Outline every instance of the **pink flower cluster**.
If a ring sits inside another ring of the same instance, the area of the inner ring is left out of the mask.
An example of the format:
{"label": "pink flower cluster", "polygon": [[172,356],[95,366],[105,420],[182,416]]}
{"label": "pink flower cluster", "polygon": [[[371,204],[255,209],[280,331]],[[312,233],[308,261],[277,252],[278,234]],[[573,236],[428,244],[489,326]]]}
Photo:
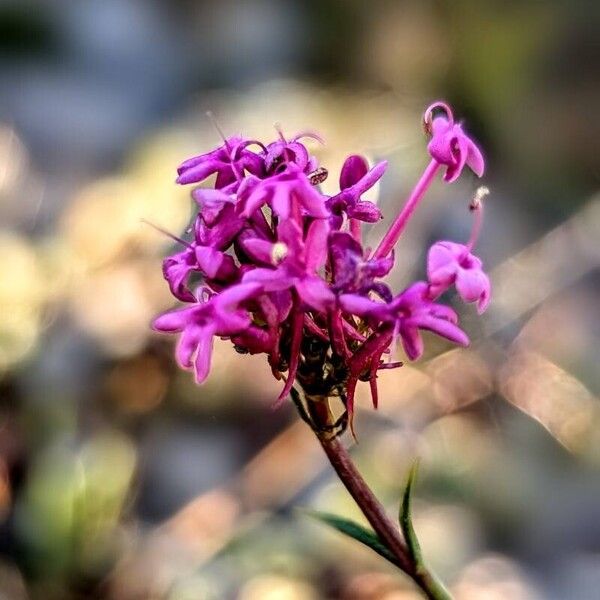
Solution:
{"label": "pink flower cluster", "polygon": [[432,160],[377,249],[371,253],[362,246],[362,223],[374,223],[382,217],[378,207],[362,197],[383,175],[388,165],[384,160],[371,168],[363,157],[354,155],[347,157],[339,176],[339,193],[329,197],[318,189],[327,174],[301,141],[312,133],[266,143],[232,136],[214,151],[186,160],[178,169],[179,184],[197,184],[215,174],[214,189],[199,187],[191,193],[199,209],[192,226],[192,240],[181,242],[182,250],[164,259],[163,272],[172,294],[186,306],[160,315],[152,325],[156,331],[180,334],[175,357],[183,368],[193,369],[198,384],[209,374],[214,336],[229,339],[240,353],[266,353],[274,377],[286,380],[278,400],[283,400],[297,383],[308,395],[341,397],[351,418],[357,381],[369,381],[375,406],[377,402],[377,371],[402,364],[381,358],[391,353],[394,342],[399,339],[410,361],[423,354],[422,330],[430,331],[459,345],[468,345],[467,335],[460,329],[456,312],[437,299],[453,285],[464,302],[474,302],[482,313],[490,299],[490,283],[479,259],[472,252],[483,214],[479,197],[472,207],[477,212],[473,235],[466,245],[445,241],[436,242],[429,250],[426,281],[419,281],[395,294],[384,281],[394,264],[393,248],[411,215],[440,168],[445,170],[444,181],[453,182],[467,165],[480,177],[485,167],[480,150],[455,121],[447,104],[435,103],[425,113],[426,131],[432,136],[428,148]]}

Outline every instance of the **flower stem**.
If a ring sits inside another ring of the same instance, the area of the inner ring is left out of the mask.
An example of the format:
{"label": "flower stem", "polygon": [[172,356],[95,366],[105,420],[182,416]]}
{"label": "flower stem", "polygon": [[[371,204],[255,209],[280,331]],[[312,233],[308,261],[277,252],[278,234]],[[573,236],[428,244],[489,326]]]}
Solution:
{"label": "flower stem", "polygon": [[[383,507],[358,471],[349,454],[337,437],[319,435],[318,430],[314,430],[326,455],[340,480],[346,488],[379,538],[396,557],[399,568],[412,578],[429,600],[452,600],[448,592],[439,584],[434,576],[421,564],[417,564],[412,556],[406,543],[402,538],[399,529],[388,516]],[[328,400],[321,398],[315,401],[308,398],[307,407],[316,425],[322,427],[329,424],[332,418]]]}
{"label": "flower stem", "polygon": [[388,230],[375,251],[372,257],[375,259],[387,256],[392,250],[417,206],[432,182],[437,172],[442,165],[433,158],[428,165],[412,191],[405,205]]}

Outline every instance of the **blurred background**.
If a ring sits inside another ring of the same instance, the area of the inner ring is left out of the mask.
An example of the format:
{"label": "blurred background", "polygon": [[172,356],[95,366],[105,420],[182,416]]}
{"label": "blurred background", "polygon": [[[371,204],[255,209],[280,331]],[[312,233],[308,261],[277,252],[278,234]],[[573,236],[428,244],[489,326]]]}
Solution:
{"label": "blurred background", "polygon": [[[288,406],[274,413],[269,406],[279,389],[262,357],[238,356],[229,345],[219,346],[209,382],[201,388],[173,365],[172,341],[149,332],[151,317],[173,304],[161,274],[161,257],[171,250],[169,242],[141,219],[179,234],[192,216],[189,190],[174,186],[175,166],[186,157],[212,149],[221,140],[204,113],[212,109],[225,133],[271,139],[275,120],[289,134],[308,129],[319,131],[328,143],[313,150],[331,173],[324,190],[333,193],[340,164],[350,152],[391,161],[378,195],[385,215],[394,215],[427,161],[419,114],[432,99],[445,97],[486,151],[488,161],[486,221],[478,249],[491,273],[495,293],[490,311],[479,319],[467,308],[461,318],[474,343],[466,350],[449,349],[430,338],[426,359],[381,376],[381,409],[375,414],[364,395],[356,420],[360,444],[351,446],[358,465],[392,513],[396,512],[406,472],[415,457],[422,459],[415,499],[415,525],[428,559],[460,600],[596,599],[600,588],[600,407],[598,396],[600,219],[599,84],[599,12],[594,3],[394,0],[0,0],[0,599],[78,599],[407,600],[419,597],[405,580],[369,551],[304,517],[295,507],[311,507],[361,519],[351,501],[334,477],[311,433]],[[426,245],[439,238],[466,240],[471,226],[467,205],[478,182],[466,174],[453,186],[436,185],[398,247],[395,290],[423,275]],[[368,232],[373,245],[386,229],[379,223]]]}

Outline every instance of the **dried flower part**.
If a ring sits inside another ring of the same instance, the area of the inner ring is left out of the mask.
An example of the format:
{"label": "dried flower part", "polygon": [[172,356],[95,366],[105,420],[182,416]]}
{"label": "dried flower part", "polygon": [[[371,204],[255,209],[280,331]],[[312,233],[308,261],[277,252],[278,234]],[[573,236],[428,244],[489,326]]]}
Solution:
{"label": "dried flower part", "polygon": [[[432,137],[428,147],[433,160],[377,250],[372,255],[362,246],[361,223],[374,223],[382,219],[379,207],[361,197],[382,178],[388,165],[385,160],[370,167],[364,156],[350,155],[343,164],[339,178],[339,193],[328,197],[317,186],[329,175],[326,167],[319,167],[301,140],[306,136],[321,141],[315,134],[303,134],[287,140],[280,131],[278,139],[269,143],[232,137],[211,152],[189,159],[178,167],[178,184],[198,183],[215,174],[214,189],[200,188],[191,192],[198,208],[191,230],[192,240],[180,242],[184,247],[163,261],[163,272],[174,297],[186,306],[160,315],[153,324],[156,331],[179,334],[176,356],[181,367],[194,370],[197,382],[205,381],[210,369],[213,336],[230,339],[238,353],[265,353],[275,377],[287,379],[278,400],[282,401],[296,384],[312,396],[340,396],[352,417],[354,393],[359,380],[369,381],[375,407],[377,403],[377,371],[402,365],[381,359],[398,339],[410,361],[418,359],[423,353],[422,331],[430,331],[458,345],[466,345],[469,339],[459,326],[457,314],[437,299],[453,285],[464,302],[476,302],[480,313],[489,303],[490,285],[479,258],[471,254],[481,223],[480,196],[476,208],[476,223],[471,240],[465,245],[445,241],[434,244],[428,254],[427,281],[419,281],[395,295],[385,280],[394,265],[393,246],[441,166],[445,168],[444,180],[455,181],[466,164],[480,176],[483,172],[483,159],[477,146],[466,136],[447,105],[438,102],[425,112],[425,126]],[[446,116],[433,115],[440,108]]]}

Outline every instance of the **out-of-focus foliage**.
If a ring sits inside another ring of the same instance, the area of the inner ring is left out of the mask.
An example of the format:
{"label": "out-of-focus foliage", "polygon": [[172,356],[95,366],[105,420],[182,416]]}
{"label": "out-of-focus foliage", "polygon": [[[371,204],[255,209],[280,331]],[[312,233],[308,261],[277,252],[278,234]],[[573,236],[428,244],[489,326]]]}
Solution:
{"label": "out-of-focus foliage", "polygon": [[[297,515],[296,504],[362,521],[344,490],[334,480],[313,438],[289,407],[273,413],[269,407],[279,388],[261,358],[238,355],[218,343],[210,381],[200,389],[173,365],[171,345],[148,331],[150,317],[171,305],[159,264],[172,242],[147,223],[181,234],[191,214],[188,191],[174,186],[175,166],[185,157],[212,148],[220,139],[203,112],[211,108],[225,132],[264,138],[277,120],[287,134],[314,128],[328,143],[313,149],[330,172],[324,191],[333,192],[344,156],[356,152],[391,163],[376,196],[389,219],[427,160],[418,115],[431,98],[447,97],[487,151],[489,198],[480,250],[492,274],[495,299],[482,321],[462,315],[474,343],[469,349],[446,352],[431,339],[426,361],[380,375],[381,409],[373,414],[366,394],[359,400],[357,462],[393,514],[397,512],[404,476],[416,455],[421,458],[420,480],[413,501],[414,525],[426,556],[460,600],[595,598],[600,584],[600,487],[598,279],[600,224],[598,131],[597,26],[600,15],[589,3],[423,2],[247,1],[90,0],[85,2],[9,0],[0,4],[0,597],[12,600],[103,598],[290,600],[301,599],[394,600],[418,597],[394,571],[366,549]],[[466,178],[453,189],[437,185],[398,251],[397,288],[420,273],[426,242],[443,237],[466,238],[470,225],[467,205],[476,183]],[[368,233],[374,245],[386,227],[378,223]]]}

